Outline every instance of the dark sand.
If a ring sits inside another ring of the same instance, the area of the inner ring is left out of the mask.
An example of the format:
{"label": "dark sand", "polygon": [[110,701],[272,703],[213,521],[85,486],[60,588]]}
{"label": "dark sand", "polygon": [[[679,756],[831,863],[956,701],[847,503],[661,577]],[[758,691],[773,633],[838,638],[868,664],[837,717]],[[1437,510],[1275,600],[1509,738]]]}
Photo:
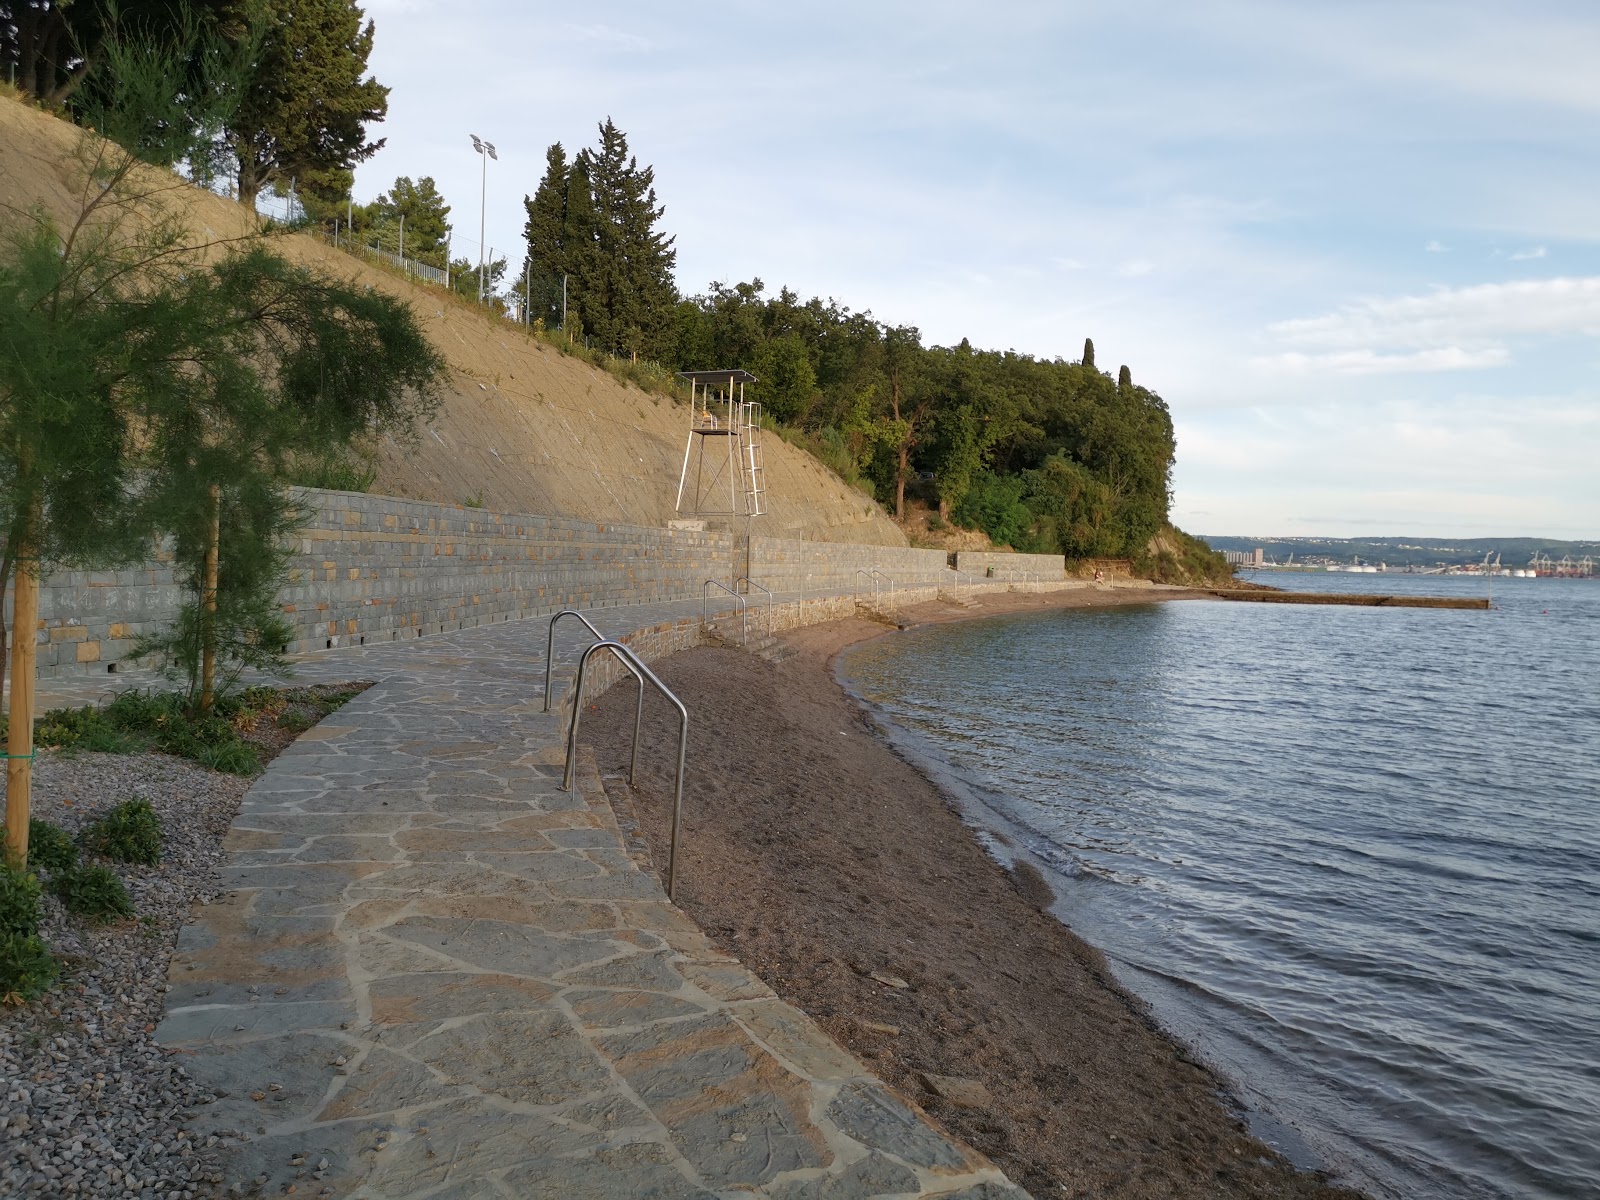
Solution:
{"label": "dark sand", "polygon": [[[711,937],[953,1133],[984,1152],[1036,1197],[1288,1197],[1350,1200],[1354,1194],[1294,1168],[1251,1137],[1227,1103],[1219,1080],[1156,1026],[1142,1004],[1116,983],[1100,953],[1043,911],[1050,889],[1032,869],[1010,874],[989,858],[942,792],[874,735],[865,714],[835,683],[829,664],[842,646],[885,632],[882,625],[849,619],[788,634],[799,655],[776,666],[737,650],[697,648],[654,665],[691,711],[691,728],[678,901]],[[636,810],[659,869],[665,868],[675,722],[654,703],[648,708]],[[615,688],[585,718],[581,740],[595,746],[604,775],[625,776],[632,721],[632,688]],[[984,612],[1178,598],[1178,594],[1088,589],[1081,592],[989,597]],[[988,1093],[966,1107],[932,1091],[925,1075],[977,1080]],[[907,611],[906,619],[924,622],[980,616],[939,603]],[[631,793],[623,778],[606,779],[623,810]]]}

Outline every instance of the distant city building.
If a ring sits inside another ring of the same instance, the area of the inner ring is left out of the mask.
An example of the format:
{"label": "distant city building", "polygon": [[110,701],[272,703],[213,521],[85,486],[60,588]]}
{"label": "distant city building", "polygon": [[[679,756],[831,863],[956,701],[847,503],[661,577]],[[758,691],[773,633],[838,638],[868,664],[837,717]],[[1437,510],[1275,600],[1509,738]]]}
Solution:
{"label": "distant city building", "polygon": [[1251,551],[1222,551],[1228,564],[1232,566],[1257,567],[1264,565],[1264,549],[1256,548]]}

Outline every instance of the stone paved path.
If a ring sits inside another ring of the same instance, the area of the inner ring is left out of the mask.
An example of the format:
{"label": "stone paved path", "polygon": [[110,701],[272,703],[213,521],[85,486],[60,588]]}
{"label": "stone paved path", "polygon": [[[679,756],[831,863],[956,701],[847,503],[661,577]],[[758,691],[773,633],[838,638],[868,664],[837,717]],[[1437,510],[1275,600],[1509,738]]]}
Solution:
{"label": "stone paved path", "polygon": [[[198,910],[173,959],[167,1014],[156,1035],[218,1099],[195,1112],[196,1133],[224,1135],[226,1178],[257,1194],[375,1198],[690,1198],[762,1195],[787,1200],[926,1195],[966,1200],[1024,1197],[995,1167],[938,1131],[735,961],[718,952],[631,859],[591,764],[583,769],[577,796],[562,790],[557,718],[540,713],[545,621],[533,620],[314,657],[300,678],[373,678],[379,682],[279,756],[251,789],[230,835],[229,898]],[[593,613],[607,632],[699,617],[699,602]]]}

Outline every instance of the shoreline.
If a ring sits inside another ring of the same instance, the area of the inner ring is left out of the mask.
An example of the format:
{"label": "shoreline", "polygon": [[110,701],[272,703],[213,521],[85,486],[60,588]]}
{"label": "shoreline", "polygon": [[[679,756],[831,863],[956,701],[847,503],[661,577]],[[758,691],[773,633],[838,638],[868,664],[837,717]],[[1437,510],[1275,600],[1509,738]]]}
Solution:
{"label": "shoreline", "polygon": [[[1003,867],[949,789],[901,753],[834,673],[840,650],[889,632],[883,623],[846,619],[790,631],[782,639],[797,655],[777,666],[739,651],[703,648],[660,661],[655,669],[704,721],[692,725],[679,903],[715,942],[815,1019],[866,1066],[1038,1196],[1089,1195],[1135,1198],[1180,1195],[1350,1200],[1357,1195],[1293,1164],[1250,1134],[1224,1079],[1163,1030],[1147,1007],[1116,979],[1103,955],[1048,912],[1055,893],[1024,855]],[[673,731],[647,719],[639,789],[622,781],[631,729],[631,697],[618,689],[601,699],[583,727],[620,808],[633,804],[645,839],[663,860],[669,787],[655,766]],[[1033,611],[1213,598],[1202,589],[1088,586],[1064,592],[992,594],[968,608],[935,601],[898,613],[901,628]]]}

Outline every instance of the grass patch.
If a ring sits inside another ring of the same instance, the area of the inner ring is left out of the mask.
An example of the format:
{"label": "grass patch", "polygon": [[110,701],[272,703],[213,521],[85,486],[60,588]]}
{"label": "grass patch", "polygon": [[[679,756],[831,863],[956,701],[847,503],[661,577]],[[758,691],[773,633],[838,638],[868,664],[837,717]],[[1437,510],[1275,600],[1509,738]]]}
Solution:
{"label": "grass patch", "polygon": [[[251,687],[218,698],[209,714],[194,713],[183,695],[175,692],[130,691],[119,694],[109,705],[49,710],[36,721],[35,744],[56,750],[125,753],[156,751],[172,754],[225,773],[250,776],[262,770],[264,750],[268,758],[280,748],[262,730],[303,732],[365,689],[362,685],[297,688]],[[0,719],[0,736],[4,736],[4,721]]]}

